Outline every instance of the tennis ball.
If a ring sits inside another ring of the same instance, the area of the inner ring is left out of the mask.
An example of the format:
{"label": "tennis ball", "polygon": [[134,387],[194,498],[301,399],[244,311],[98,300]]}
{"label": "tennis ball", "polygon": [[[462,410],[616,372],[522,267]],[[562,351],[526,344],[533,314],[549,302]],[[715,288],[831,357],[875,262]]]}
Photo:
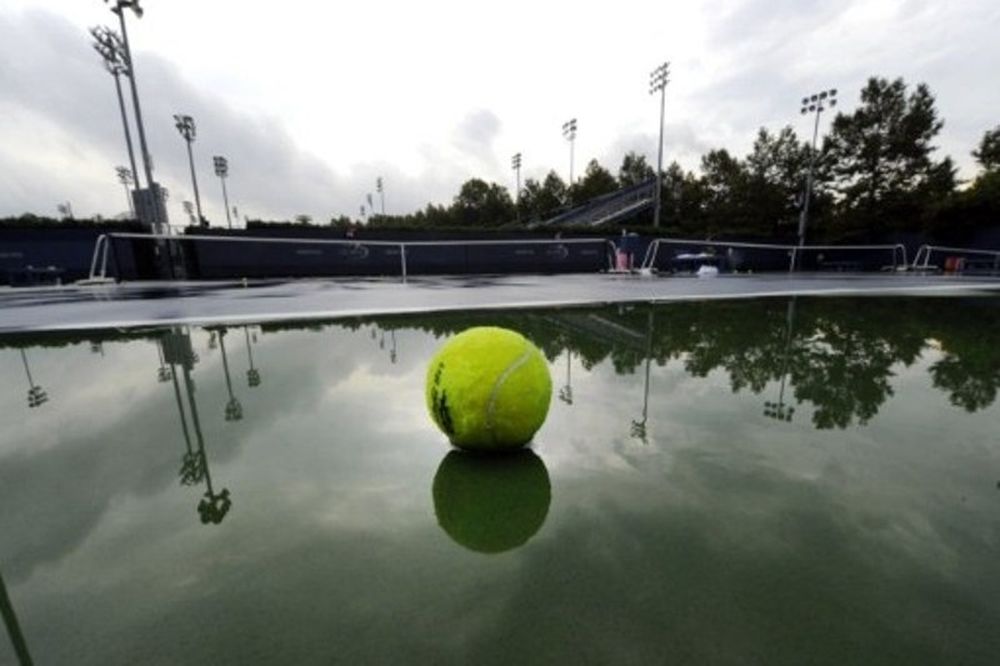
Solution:
{"label": "tennis ball", "polygon": [[437,352],[429,364],[426,381],[426,399],[429,412],[436,425],[447,435],[453,445],[465,449],[483,451],[512,450],[527,444],[546,419],[551,396],[551,380],[546,360],[534,345],[516,332],[498,327],[473,327],[451,338]]}
{"label": "tennis ball", "polygon": [[471,550],[482,553],[499,553],[522,546],[537,533],[545,521],[551,503],[551,487],[548,472],[542,460],[530,449],[521,449],[502,456],[487,456],[471,452],[452,450],[445,456],[434,478],[432,492],[436,517],[441,528],[457,543]]}

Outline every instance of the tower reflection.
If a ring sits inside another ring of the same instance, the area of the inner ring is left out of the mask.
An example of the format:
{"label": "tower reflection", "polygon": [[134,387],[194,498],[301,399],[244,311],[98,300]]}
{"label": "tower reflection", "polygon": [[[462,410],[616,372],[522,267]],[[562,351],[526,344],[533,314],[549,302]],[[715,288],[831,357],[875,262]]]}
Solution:
{"label": "tower reflection", "polygon": [[15,653],[21,666],[29,666],[33,663],[14,608],[11,602],[3,579],[2,572],[0,572],[0,614],[3,618],[6,629]]}
{"label": "tower reflection", "polygon": [[[223,488],[219,493],[214,489],[195,396],[195,386],[191,373],[197,357],[194,353],[189,331],[174,328],[160,340],[161,354],[170,367],[177,407],[186,446],[179,475],[182,485],[195,485],[205,482],[206,491],[196,508],[203,524],[220,524],[232,506],[229,489]],[[182,389],[177,378],[178,365],[183,373],[183,390],[187,399],[187,412],[182,397]],[[196,449],[191,446],[191,431],[195,435]]]}
{"label": "tower reflection", "polygon": [[238,421],[243,418],[243,409],[241,404],[235,396],[233,392],[225,344],[225,335],[228,333],[226,328],[219,329],[217,338],[222,357],[224,374],[229,398],[225,408],[224,417],[227,422]]}
{"label": "tower reflection", "polygon": [[29,408],[34,408],[40,406],[49,400],[47,393],[41,386],[35,384],[31,373],[27,356],[22,347],[20,354],[27,378],[29,387],[27,396]]}
{"label": "tower reflection", "polygon": [[786,405],[784,401],[785,388],[789,373],[789,361],[793,339],[794,321],[795,317],[796,297],[789,298],[786,315],[786,332],[782,357],[782,365],[779,394],[777,402],[765,401],[764,416],[775,420],[788,422],[792,420],[796,407]]}

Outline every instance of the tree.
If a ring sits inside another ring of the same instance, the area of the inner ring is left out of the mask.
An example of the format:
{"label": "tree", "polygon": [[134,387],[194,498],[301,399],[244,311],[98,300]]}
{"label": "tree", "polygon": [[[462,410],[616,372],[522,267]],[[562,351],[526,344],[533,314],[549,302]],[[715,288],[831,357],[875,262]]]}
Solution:
{"label": "tree", "polygon": [[624,157],[618,172],[618,182],[622,188],[640,184],[655,178],[655,172],[653,168],[647,164],[645,156],[630,151]]}
{"label": "tree", "polygon": [[541,183],[534,179],[527,179],[522,189],[521,204],[522,218],[532,220],[542,220],[553,217],[561,212],[567,199],[567,188],[565,183],[554,170],[550,172]]}
{"label": "tree", "polygon": [[[810,158],[808,145],[800,141],[792,128],[787,126],[774,135],[764,128],[759,129],[752,151],[745,160],[748,182],[745,201],[748,224],[753,231],[764,234],[778,234],[796,227],[799,208],[805,188],[805,176]],[[814,198],[818,198],[822,192],[823,174],[817,173],[821,178],[814,178]],[[813,201],[810,209],[817,211]]]}
{"label": "tree", "polygon": [[596,159],[592,159],[588,164],[583,178],[575,183],[570,190],[570,197],[573,203],[580,204],[600,196],[614,192],[618,189],[618,183],[612,174],[598,163]]}
{"label": "tree", "polygon": [[981,140],[978,148],[971,153],[986,172],[1000,171],[1000,124],[998,126],[986,132]]}
{"label": "tree", "polygon": [[877,229],[884,228],[891,222],[905,222],[921,211],[929,198],[947,196],[954,188],[954,171],[944,164],[932,161],[931,155],[935,149],[932,142],[942,128],[931,92],[925,84],[920,84],[908,96],[906,83],[900,78],[893,81],[872,77],[861,93],[861,106],[851,114],[838,114],[824,146],[825,158],[835,177],[841,212],[853,225]]}
{"label": "tree", "polygon": [[508,222],[514,218],[514,205],[506,188],[494,183],[489,184],[480,179],[471,179],[462,185],[460,192],[455,198],[452,208],[452,215],[457,224],[465,226],[494,226]]}
{"label": "tree", "polygon": [[745,202],[748,189],[748,173],[744,164],[724,149],[710,151],[702,157],[701,164],[702,176],[701,181],[705,197],[706,233],[710,235],[726,228],[745,228]]}

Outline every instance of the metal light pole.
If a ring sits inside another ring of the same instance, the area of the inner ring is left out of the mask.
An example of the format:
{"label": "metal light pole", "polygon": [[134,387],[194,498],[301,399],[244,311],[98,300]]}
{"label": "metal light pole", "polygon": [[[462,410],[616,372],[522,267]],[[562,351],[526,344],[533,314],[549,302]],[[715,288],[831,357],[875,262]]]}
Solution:
{"label": "metal light pole", "polygon": [[225,180],[228,174],[228,162],[226,158],[221,156],[213,156],[213,161],[215,174],[219,177],[222,184],[223,193],[228,225],[229,229],[232,229],[232,222],[229,207]]}
{"label": "metal light pole", "polygon": [[665,89],[669,79],[669,62],[665,62],[650,73],[650,94],[661,93],[659,135],[654,208],[654,228],[658,228],[660,224],[661,205],[663,138],[665,103]]}
{"label": "metal light pole", "polygon": [[203,215],[200,200],[200,196],[196,178],[196,174],[193,157],[193,152],[192,145],[196,136],[196,126],[193,118],[189,115],[179,114],[174,114],[175,126],[186,142],[194,193],[198,224],[202,224]]}
{"label": "metal light pole", "polygon": [[805,235],[810,203],[812,197],[814,170],[817,152],[816,147],[820,114],[828,107],[834,107],[836,102],[837,89],[832,89],[824,91],[802,98],[801,114],[815,113],[814,129],[806,181],[804,199],[800,215],[798,234],[798,245],[803,247],[805,240]]}
{"label": "metal light pole", "polygon": [[570,157],[569,180],[569,186],[572,187],[573,182],[574,147],[577,130],[577,119],[573,118],[562,125],[562,130],[564,138],[568,140],[570,144]]}
{"label": "metal light pole", "polygon": [[516,174],[516,206],[515,210],[516,214],[516,221],[520,223],[520,194],[521,192],[520,177],[522,158],[522,154],[520,152],[513,155],[511,163],[512,167]]}
{"label": "metal light pole", "polygon": [[105,2],[114,2],[110,10],[119,17],[123,49],[120,54],[124,61],[128,72],[136,122],[144,168],[150,199],[151,224],[156,226],[167,220],[159,220],[160,206],[158,190],[152,175],[152,164],[145,135],[140,106],[133,60],[131,55],[125,18],[125,9],[131,9],[139,19],[144,14],[138,0],[105,0]]}
{"label": "metal light pole", "polygon": [[135,213],[129,186],[134,182],[133,173],[126,166],[116,166],[115,169],[118,179],[125,189],[129,213],[134,219]]}
{"label": "metal light pole", "polygon": [[380,175],[376,180],[376,192],[380,195],[381,211],[381,215],[385,217],[385,201],[383,184],[383,180]]}
{"label": "metal light pole", "polygon": [[[93,47],[103,59],[106,69],[113,75],[131,169],[132,179],[137,188],[139,184],[130,128],[127,117],[120,80],[121,75],[130,76],[129,69],[123,56],[124,48],[121,39],[115,32],[104,26],[98,26],[90,29],[94,42]],[[129,209],[135,213],[131,201],[131,195],[129,195],[130,202]]]}

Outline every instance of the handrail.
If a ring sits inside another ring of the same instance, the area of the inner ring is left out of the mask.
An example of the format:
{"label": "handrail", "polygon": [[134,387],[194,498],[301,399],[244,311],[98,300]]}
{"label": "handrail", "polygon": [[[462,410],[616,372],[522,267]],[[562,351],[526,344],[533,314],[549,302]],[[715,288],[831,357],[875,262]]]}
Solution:
{"label": "handrail", "polygon": [[875,249],[892,250],[894,267],[908,264],[906,247],[901,244],[819,245],[794,245],[744,242],[740,241],[723,241],[664,238],[655,238],[649,245],[643,259],[642,268],[649,269],[653,267],[661,243],[690,246],[718,246],[753,249],[762,249],[785,250],[789,252],[790,261],[788,270],[793,270],[797,264],[796,260],[801,251],[812,250],[856,250]]}
{"label": "handrail", "polygon": [[986,255],[994,258],[1000,262],[1000,250],[986,250],[970,248],[964,248],[924,244],[919,247],[913,261],[912,267],[916,269],[926,269],[930,267],[930,259],[932,252],[938,251],[965,254]]}
{"label": "handrail", "polygon": [[[115,232],[98,235],[93,253],[89,279],[107,280],[107,270],[109,246],[111,241],[116,238],[125,238],[174,241],[259,242],[290,244],[301,244],[305,243],[326,245],[353,246],[369,245],[374,246],[399,248],[401,277],[405,283],[408,277],[406,247],[415,247],[515,245],[589,244],[605,243],[608,270],[613,269],[616,246],[611,240],[603,238],[507,239],[482,239],[427,241],[388,241],[352,239],[289,238],[264,236],[189,235],[177,236],[128,232]],[[100,275],[97,271],[100,263]]]}

